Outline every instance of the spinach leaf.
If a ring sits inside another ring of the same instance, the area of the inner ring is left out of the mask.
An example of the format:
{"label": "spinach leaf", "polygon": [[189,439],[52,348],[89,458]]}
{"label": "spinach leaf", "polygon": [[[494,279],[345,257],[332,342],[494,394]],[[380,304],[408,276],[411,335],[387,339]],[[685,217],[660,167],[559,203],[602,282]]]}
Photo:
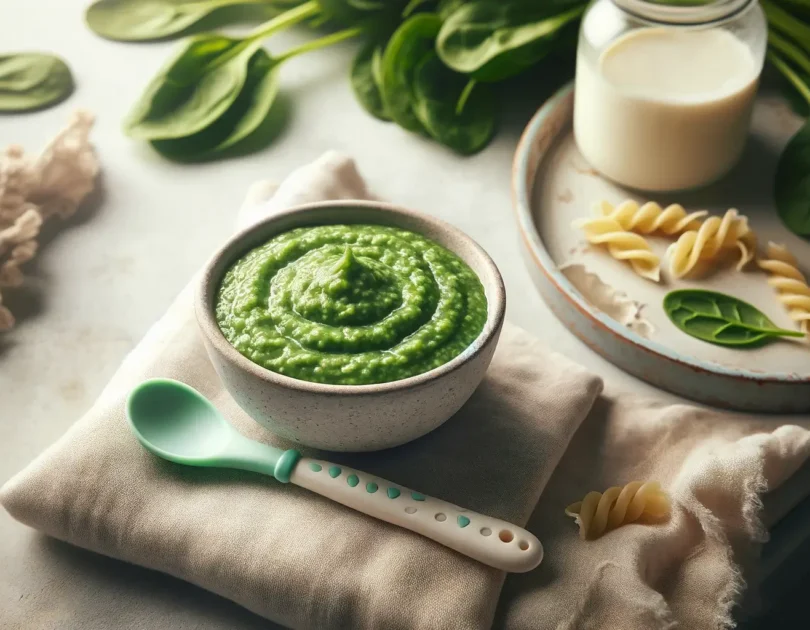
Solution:
{"label": "spinach leaf", "polygon": [[410,0],[407,4],[402,11],[401,16],[402,18],[406,18],[423,8],[430,4],[434,4],[434,0]]}
{"label": "spinach leaf", "polygon": [[100,36],[117,41],[147,41],[167,38],[182,33],[205,18],[210,17],[215,21],[208,26],[220,26],[231,22],[233,18],[231,14],[219,10],[228,7],[256,5],[258,0],[99,0],[88,8],[85,15],[86,22],[91,29]]}
{"label": "spinach leaf", "polygon": [[19,112],[32,110],[55,104],[70,95],[74,86],[72,76],[68,67],[61,59],[53,55],[40,53],[0,54],[0,112]]}
{"label": "spinach leaf", "polygon": [[439,0],[438,6],[436,11],[440,18],[444,21],[458,9],[462,5],[468,0]]}
{"label": "spinach leaf", "polygon": [[346,29],[292,48],[272,60],[261,48],[261,40],[277,31],[314,15],[318,10],[316,2],[309,1],[269,21],[242,40],[209,33],[192,38],[152,81],[125,123],[125,130],[133,137],[154,141],[190,138],[211,127],[212,131],[183,144],[193,145],[204,137],[203,147],[218,151],[241,141],[259,125],[269,110],[277,92],[276,77],[265,76],[275,72],[278,66],[296,56],[358,36],[360,29]]}
{"label": "spinach leaf", "polygon": [[383,45],[374,42],[370,42],[361,49],[354,61],[351,71],[351,83],[356,98],[368,113],[381,120],[390,121],[391,119],[387,112],[382,98],[381,89],[382,74],[381,70]]}
{"label": "spinach leaf", "polygon": [[405,129],[416,132],[423,132],[424,128],[414,111],[414,94],[412,88],[417,65],[425,54],[434,50],[435,39],[441,27],[441,20],[437,15],[429,13],[419,13],[405,20],[393,34],[383,54],[382,67],[382,96],[388,113],[395,122]]}
{"label": "spinach leaf", "polygon": [[408,0],[317,0],[323,13],[327,18],[344,25],[362,25],[374,29],[368,25],[390,24],[397,21]]}
{"label": "spinach leaf", "polygon": [[279,83],[278,66],[262,48],[254,54],[249,67],[246,84],[237,100],[226,113],[225,119],[236,121],[229,133],[212,151],[217,152],[227,149],[239,143],[255,131],[268,115],[279,92]]}
{"label": "spinach leaf", "polygon": [[474,0],[462,4],[445,20],[437,39],[437,51],[442,60],[451,69],[467,74],[480,81],[499,81],[517,74],[538,62],[554,50],[575,38],[575,26],[585,7],[582,0],[547,0],[541,3],[511,0]]}
{"label": "spinach leaf", "polygon": [[279,85],[276,61],[271,58],[263,48],[254,53],[249,62],[245,83],[238,97],[223,115],[203,130],[190,136],[174,139],[153,141],[155,148],[169,157],[185,159],[192,158],[204,158],[231,148],[247,138],[261,125],[268,115],[278,94]]}
{"label": "spinach leaf", "polygon": [[782,92],[795,112],[804,117],[808,115],[809,110],[808,96],[810,96],[810,59],[804,51],[790,40],[772,29],[768,34],[768,42],[771,49],[768,54],[768,58],[774,66],[782,75]]}
{"label": "spinach leaf", "polygon": [[429,134],[437,141],[464,155],[475,153],[485,147],[491,139],[495,130],[495,104],[492,92],[489,85],[476,85],[465,76],[446,68],[434,51],[425,54],[417,66],[414,78],[414,112]]}
{"label": "spinach leaf", "polygon": [[761,6],[767,18],[770,33],[777,31],[788,36],[807,52],[810,53],[810,25],[806,24],[796,17],[784,9],[774,4],[768,0],[761,0]]}
{"label": "spinach leaf", "polygon": [[751,346],[768,339],[782,336],[793,337],[805,337],[802,332],[778,328],[767,316],[755,307],[733,296],[706,290],[685,289],[670,292],[664,298],[663,307],[670,320],[683,332],[701,340],[719,345],[740,347]]}
{"label": "spinach leaf", "polygon": [[233,39],[213,33],[192,38],[175,57],[164,67],[150,84],[125,123],[125,129],[130,136],[150,140],[169,139],[189,136],[205,128],[219,118],[237,98],[245,83],[249,61],[261,44],[251,40]]}
{"label": "spinach leaf", "polygon": [[779,0],[779,2],[784,8],[788,10],[796,17],[801,17],[810,18],[810,0]]}
{"label": "spinach leaf", "polygon": [[810,122],[807,122],[794,136],[790,141],[779,159],[777,167],[774,185],[774,193],[777,210],[784,224],[795,234],[806,237],[810,237]]}

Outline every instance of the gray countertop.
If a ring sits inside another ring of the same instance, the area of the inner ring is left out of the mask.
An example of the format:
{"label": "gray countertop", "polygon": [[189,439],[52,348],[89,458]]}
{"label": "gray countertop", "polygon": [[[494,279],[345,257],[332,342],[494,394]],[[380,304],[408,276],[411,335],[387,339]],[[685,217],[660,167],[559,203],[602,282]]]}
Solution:
{"label": "gray countertop", "polygon": [[[490,148],[472,158],[461,158],[436,145],[369,117],[355,102],[346,75],[355,46],[347,44],[291,61],[282,71],[283,96],[288,107],[288,123],[273,145],[258,153],[223,162],[183,166],[163,159],[146,145],[124,138],[120,121],[174,44],[118,44],[97,38],[83,24],[84,0],[20,0],[0,3],[0,39],[4,50],[49,50],[66,58],[78,83],[75,95],[57,107],[33,114],[0,117],[0,144],[18,143],[34,153],[63,126],[73,108],[84,107],[98,114],[92,136],[103,168],[98,191],[62,231],[49,235],[38,259],[28,267],[29,286],[5,299],[21,318],[17,328],[0,339],[0,483],[4,482],[57,439],[90,405],[122,360],[230,229],[247,185],[259,178],[279,179],[331,147],[354,156],[372,188],[382,197],[453,222],[488,250],[503,272],[509,296],[508,317],[558,350],[609,379],[619,388],[677,400],[621,372],[584,346],[553,317],[534,289],[518,253],[518,237],[511,207],[509,184],[512,155],[521,130],[547,91],[532,84],[505,109],[501,131]],[[175,579],[89,553],[35,533],[0,511],[0,627],[29,629],[268,628],[268,623],[224,600]],[[271,49],[282,49],[307,37],[300,33],[285,33],[268,42]]]}

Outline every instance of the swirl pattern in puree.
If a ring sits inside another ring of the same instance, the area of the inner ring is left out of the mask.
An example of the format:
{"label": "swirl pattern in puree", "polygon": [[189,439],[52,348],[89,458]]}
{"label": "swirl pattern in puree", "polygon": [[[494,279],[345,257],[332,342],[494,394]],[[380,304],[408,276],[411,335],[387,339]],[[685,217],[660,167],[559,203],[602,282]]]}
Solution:
{"label": "swirl pattern in puree", "polygon": [[225,274],[217,296],[216,321],[228,341],[244,356],[269,370],[298,379],[331,384],[356,385],[390,382],[432,370],[459,355],[477,338],[486,323],[487,303],[483,286],[473,271],[458,256],[419,234],[397,228],[377,225],[329,225],[299,228],[280,234],[237,260]]}

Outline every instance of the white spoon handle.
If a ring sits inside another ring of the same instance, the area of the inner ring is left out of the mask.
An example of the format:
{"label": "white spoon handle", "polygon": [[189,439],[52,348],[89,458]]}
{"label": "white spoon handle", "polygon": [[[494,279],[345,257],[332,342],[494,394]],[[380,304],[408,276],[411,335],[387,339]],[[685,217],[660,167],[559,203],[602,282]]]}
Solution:
{"label": "white spoon handle", "polygon": [[508,522],[478,514],[441,500],[426,496],[394,483],[347,467],[304,457],[298,462],[290,477],[291,482],[366,514],[418,533],[492,567],[511,572],[526,572],[536,567],[543,559],[543,548],[538,539],[526,530]]}

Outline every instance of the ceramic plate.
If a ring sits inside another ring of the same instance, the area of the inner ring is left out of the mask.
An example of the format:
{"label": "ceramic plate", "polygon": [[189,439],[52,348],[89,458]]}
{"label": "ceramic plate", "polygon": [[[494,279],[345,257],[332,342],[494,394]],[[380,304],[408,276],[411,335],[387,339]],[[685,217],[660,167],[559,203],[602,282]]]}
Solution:
{"label": "ceramic plate", "polygon": [[575,219],[590,216],[592,203],[604,199],[614,204],[629,198],[639,202],[680,203],[689,211],[703,209],[720,216],[730,207],[747,216],[763,247],[770,240],[786,245],[799,260],[805,274],[810,270],[810,243],[789,232],[780,222],[772,203],[772,183],[777,156],[801,123],[778,98],[760,98],[756,103],[750,140],[740,164],[727,177],[707,189],[683,194],[646,196],[623,188],[600,177],[577,151],[572,130],[573,86],[569,84],[552,97],[537,113],[524,132],[516,153],[513,169],[513,194],[527,266],[540,292],[557,316],[585,343],[623,369],[662,388],[710,405],[737,409],[776,412],[810,412],[810,344],[805,340],[781,340],[753,349],[732,349],[702,342],[679,331],[665,315],[661,303],[666,293],[677,288],[701,288],[724,292],[754,304],[781,327],[796,329],[767,280],[767,275],[752,265],[750,271],[738,272],[729,264],[698,280],[672,280],[666,272],[665,251],[671,240],[650,238],[651,244],[662,260],[662,280],[658,284],[636,276],[627,264],[614,260],[601,248],[588,246],[580,231],[570,226]]}

